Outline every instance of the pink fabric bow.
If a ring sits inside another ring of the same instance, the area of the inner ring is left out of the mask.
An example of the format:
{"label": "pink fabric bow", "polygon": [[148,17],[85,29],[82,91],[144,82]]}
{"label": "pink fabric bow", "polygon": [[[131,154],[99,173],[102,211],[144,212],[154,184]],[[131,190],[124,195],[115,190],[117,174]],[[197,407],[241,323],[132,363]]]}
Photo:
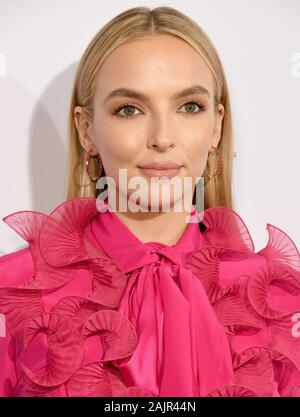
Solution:
{"label": "pink fabric bow", "polygon": [[[118,311],[126,315],[135,327],[138,337],[138,344],[131,357],[114,361],[113,364],[118,367],[126,383],[130,386],[148,387],[154,395],[165,396],[201,396],[218,387],[233,383],[233,371],[230,351],[224,328],[218,320],[201,283],[185,265],[189,254],[197,248],[201,248],[202,236],[197,222],[190,222],[178,242],[171,246],[160,243],[150,242],[142,243],[117,216],[114,212],[108,210],[95,218],[85,230],[89,239],[117,262],[128,276],[128,282],[120,302]],[[192,217],[198,216],[195,208],[192,213]],[[111,238],[117,236],[116,240]]]}

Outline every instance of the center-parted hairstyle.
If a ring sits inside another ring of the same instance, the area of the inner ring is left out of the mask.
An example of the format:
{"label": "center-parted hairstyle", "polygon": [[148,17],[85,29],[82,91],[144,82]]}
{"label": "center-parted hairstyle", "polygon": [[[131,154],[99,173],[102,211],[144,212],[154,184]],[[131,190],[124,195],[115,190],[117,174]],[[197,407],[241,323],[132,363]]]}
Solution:
{"label": "center-parted hairstyle", "polygon": [[[219,205],[232,208],[232,171],[233,151],[231,110],[227,83],[222,65],[216,49],[202,28],[193,20],[175,8],[162,6],[152,9],[145,7],[134,7],[123,12],[113,18],[103,26],[90,42],[83,54],[78,65],[74,81],[69,112],[68,128],[69,136],[69,154],[66,199],[77,197],[97,197],[102,190],[96,189],[96,183],[90,181],[86,173],[84,150],[80,142],[74,119],[74,107],[83,106],[87,117],[93,121],[94,109],[93,105],[96,77],[104,61],[113,50],[128,41],[144,37],[155,36],[162,34],[167,34],[178,37],[185,41],[199,53],[209,68],[213,77],[215,110],[220,102],[224,106],[225,112],[222,124],[222,132],[218,146],[223,162],[223,168],[220,174],[212,181],[206,182],[204,192],[204,209]],[[212,153],[209,153],[205,170],[209,172],[215,172],[217,168],[217,160]],[[96,169],[91,160],[91,170]],[[103,167],[102,176],[106,175]],[[194,192],[193,205],[195,200]]]}

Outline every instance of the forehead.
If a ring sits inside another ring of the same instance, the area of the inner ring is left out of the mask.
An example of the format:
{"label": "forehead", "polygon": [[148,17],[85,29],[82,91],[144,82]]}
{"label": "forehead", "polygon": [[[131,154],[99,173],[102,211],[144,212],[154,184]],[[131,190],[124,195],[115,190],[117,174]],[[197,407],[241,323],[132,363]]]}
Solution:
{"label": "forehead", "polygon": [[194,84],[201,84],[210,91],[213,92],[213,80],[211,72],[207,65],[199,53],[185,41],[175,36],[167,35],[157,35],[159,36],[142,38],[131,41],[119,46],[111,52],[102,65],[96,77],[96,94],[101,95],[106,95],[110,90],[120,87],[126,87],[139,89],[151,95],[170,93]]}

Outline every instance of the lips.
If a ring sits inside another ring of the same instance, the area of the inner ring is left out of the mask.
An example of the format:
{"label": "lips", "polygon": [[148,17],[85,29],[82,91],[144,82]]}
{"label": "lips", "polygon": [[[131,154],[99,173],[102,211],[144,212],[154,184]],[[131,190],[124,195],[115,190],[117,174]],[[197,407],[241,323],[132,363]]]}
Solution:
{"label": "lips", "polygon": [[158,169],[144,168],[140,167],[141,172],[148,177],[166,177],[170,178],[174,176],[178,175],[178,174],[182,167],[180,166],[175,168],[169,169]]}
{"label": "lips", "polygon": [[183,166],[182,164],[175,163],[171,161],[164,161],[160,162],[153,162],[146,164],[145,164],[138,166],[138,167],[143,174],[148,177],[167,177],[169,178],[178,175],[178,174]]}
{"label": "lips", "polygon": [[162,170],[177,169],[183,166],[181,165],[183,164],[172,163],[174,162],[165,161],[167,162],[153,162],[139,166],[139,168],[146,169]]}

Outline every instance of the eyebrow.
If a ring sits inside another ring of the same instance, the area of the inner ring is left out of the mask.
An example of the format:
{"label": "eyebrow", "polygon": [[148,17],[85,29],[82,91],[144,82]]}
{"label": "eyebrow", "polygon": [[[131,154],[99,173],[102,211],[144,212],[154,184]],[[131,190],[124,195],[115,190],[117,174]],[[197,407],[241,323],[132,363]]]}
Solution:
{"label": "eyebrow", "polygon": [[[119,88],[110,92],[106,98],[105,97],[104,103],[111,99],[115,97],[127,97],[139,99],[144,100],[148,102],[150,101],[150,97],[146,95],[139,91],[129,88]],[[201,94],[210,97],[209,91],[205,87],[201,85],[193,85],[182,90],[174,95],[171,99],[178,99],[190,95],[194,95]]]}

